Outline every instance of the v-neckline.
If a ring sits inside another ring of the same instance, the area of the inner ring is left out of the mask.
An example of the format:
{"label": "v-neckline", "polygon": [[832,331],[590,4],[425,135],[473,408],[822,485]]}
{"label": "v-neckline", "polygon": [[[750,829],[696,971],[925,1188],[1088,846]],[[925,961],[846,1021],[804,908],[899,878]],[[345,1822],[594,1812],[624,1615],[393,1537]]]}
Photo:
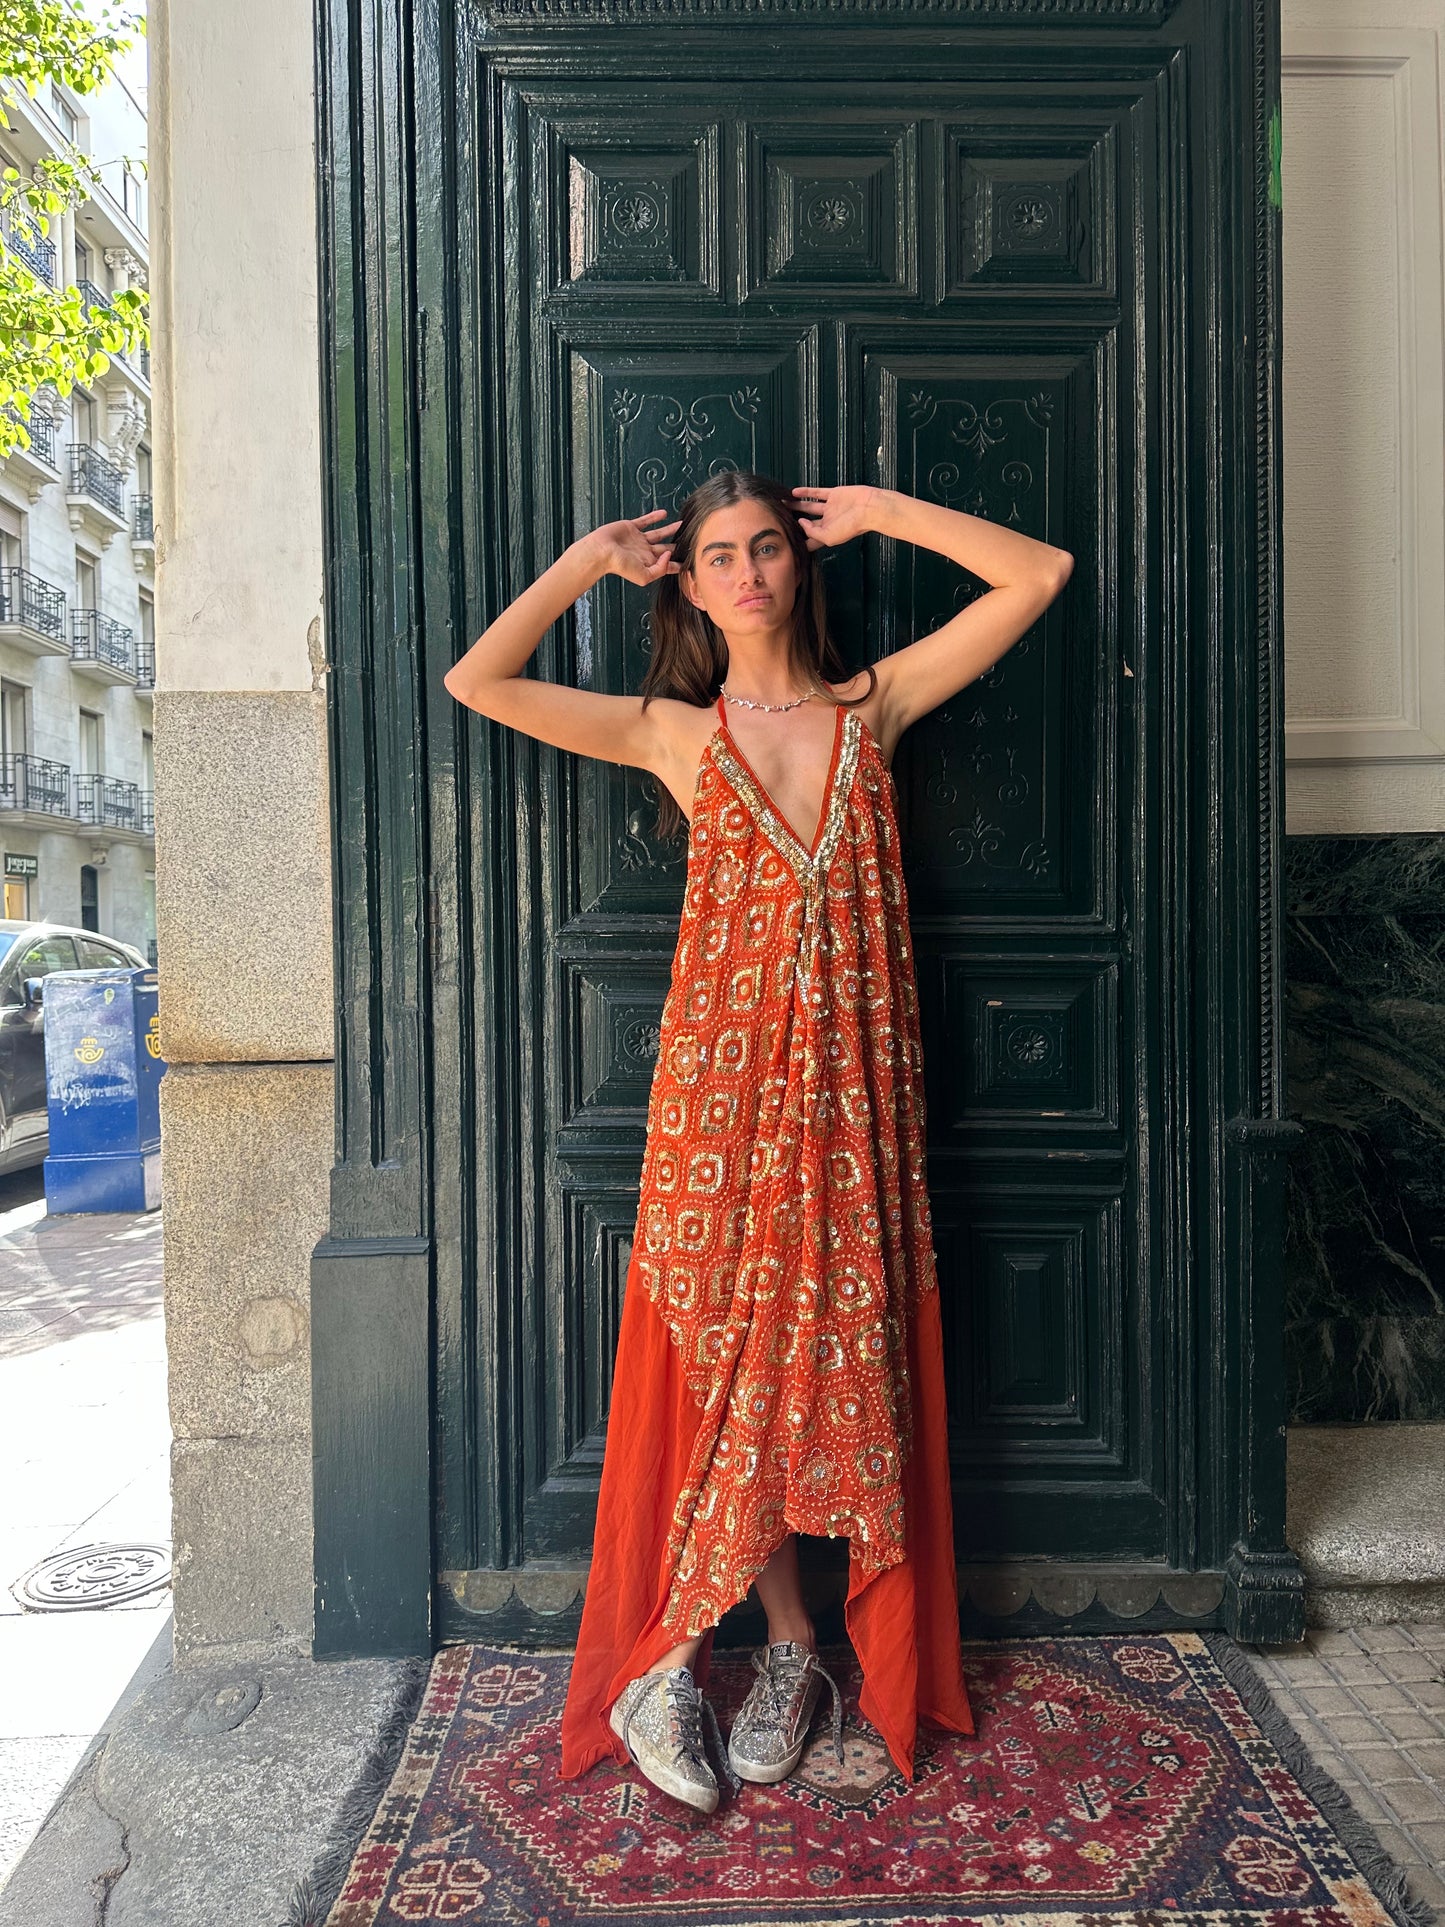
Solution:
{"label": "v-neckline", "polygon": [[815,861],[827,825],[844,737],[846,719],[849,712],[843,704],[836,705],[835,731],[826,781],[816,826],[811,842],[806,842],[778,807],[738,743],[727,721],[723,695],[718,695],[719,729],[731,753],[751,781],[760,802],[802,855],[808,867]]}

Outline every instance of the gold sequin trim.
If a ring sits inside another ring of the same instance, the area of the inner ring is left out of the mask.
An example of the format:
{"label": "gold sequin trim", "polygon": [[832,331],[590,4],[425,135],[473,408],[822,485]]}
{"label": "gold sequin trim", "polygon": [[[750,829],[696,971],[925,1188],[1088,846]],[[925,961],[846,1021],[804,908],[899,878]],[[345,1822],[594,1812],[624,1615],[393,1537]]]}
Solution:
{"label": "gold sequin trim", "polygon": [[809,885],[827,872],[845,817],[859,752],[861,720],[855,711],[844,711],[842,733],[831,789],[825,801],[825,818],[815,856],[810,853],[732,748],[728,738],[720,728],[712,740],[712,758],[733,789],[744,799],[776,849],[792,864],[802,882]]}

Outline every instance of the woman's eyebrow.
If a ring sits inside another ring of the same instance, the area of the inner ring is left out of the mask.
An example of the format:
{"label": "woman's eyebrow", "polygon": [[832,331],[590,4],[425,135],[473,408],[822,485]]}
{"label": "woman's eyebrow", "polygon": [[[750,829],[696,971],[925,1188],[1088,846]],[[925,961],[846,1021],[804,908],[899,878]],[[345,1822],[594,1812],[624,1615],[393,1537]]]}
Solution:
{"label": "woman's eyebrow", "polygon": [[[730,541],[714,541],[704,546],[701,553],[705,554],[714,549],[733,549],[738,545]],[[781,539],[781,531],[775,528],[766,528],[755,533],[749,542],[754,542],[765,537],[770,536]]]}

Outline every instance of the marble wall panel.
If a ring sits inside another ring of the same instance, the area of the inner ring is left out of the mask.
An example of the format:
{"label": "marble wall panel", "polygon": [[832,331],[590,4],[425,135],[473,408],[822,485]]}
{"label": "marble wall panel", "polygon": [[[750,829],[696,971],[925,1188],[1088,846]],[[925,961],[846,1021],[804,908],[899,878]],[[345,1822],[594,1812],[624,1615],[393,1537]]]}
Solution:
{"label": "marble wall panel", "polygon": [[1287,1110],[1306,1130],[1290,1166],[1287,1243],[1287,1340],[1293,1417],[1297,1422],[1445,1419],[1445,834],[1424,834],[1290,836],[1285,841]]}

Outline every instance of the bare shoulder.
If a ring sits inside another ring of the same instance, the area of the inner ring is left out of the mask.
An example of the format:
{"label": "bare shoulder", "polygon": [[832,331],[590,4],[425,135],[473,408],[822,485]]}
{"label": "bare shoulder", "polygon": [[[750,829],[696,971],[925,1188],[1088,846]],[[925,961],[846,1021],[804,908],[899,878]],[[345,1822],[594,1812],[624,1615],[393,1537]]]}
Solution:
{"label": "bare shoulder", "polygon": [[649,701],[647,711],[649,756],[645,766],[673,793],[686,814],[690,811],[697,772],[705,747],[717,729],[719,720],[716,704],[696,705],[674,698],[655,697]]}
{"label": "bare shoulder", "polygon": [[679,762],[685,767],[694,767],[700,759],[702,751],[718,726],[718,713],[715,701],[700,706],[673,698],[655,697],[649,701],[647,710],[659,759],[663,762]]}

